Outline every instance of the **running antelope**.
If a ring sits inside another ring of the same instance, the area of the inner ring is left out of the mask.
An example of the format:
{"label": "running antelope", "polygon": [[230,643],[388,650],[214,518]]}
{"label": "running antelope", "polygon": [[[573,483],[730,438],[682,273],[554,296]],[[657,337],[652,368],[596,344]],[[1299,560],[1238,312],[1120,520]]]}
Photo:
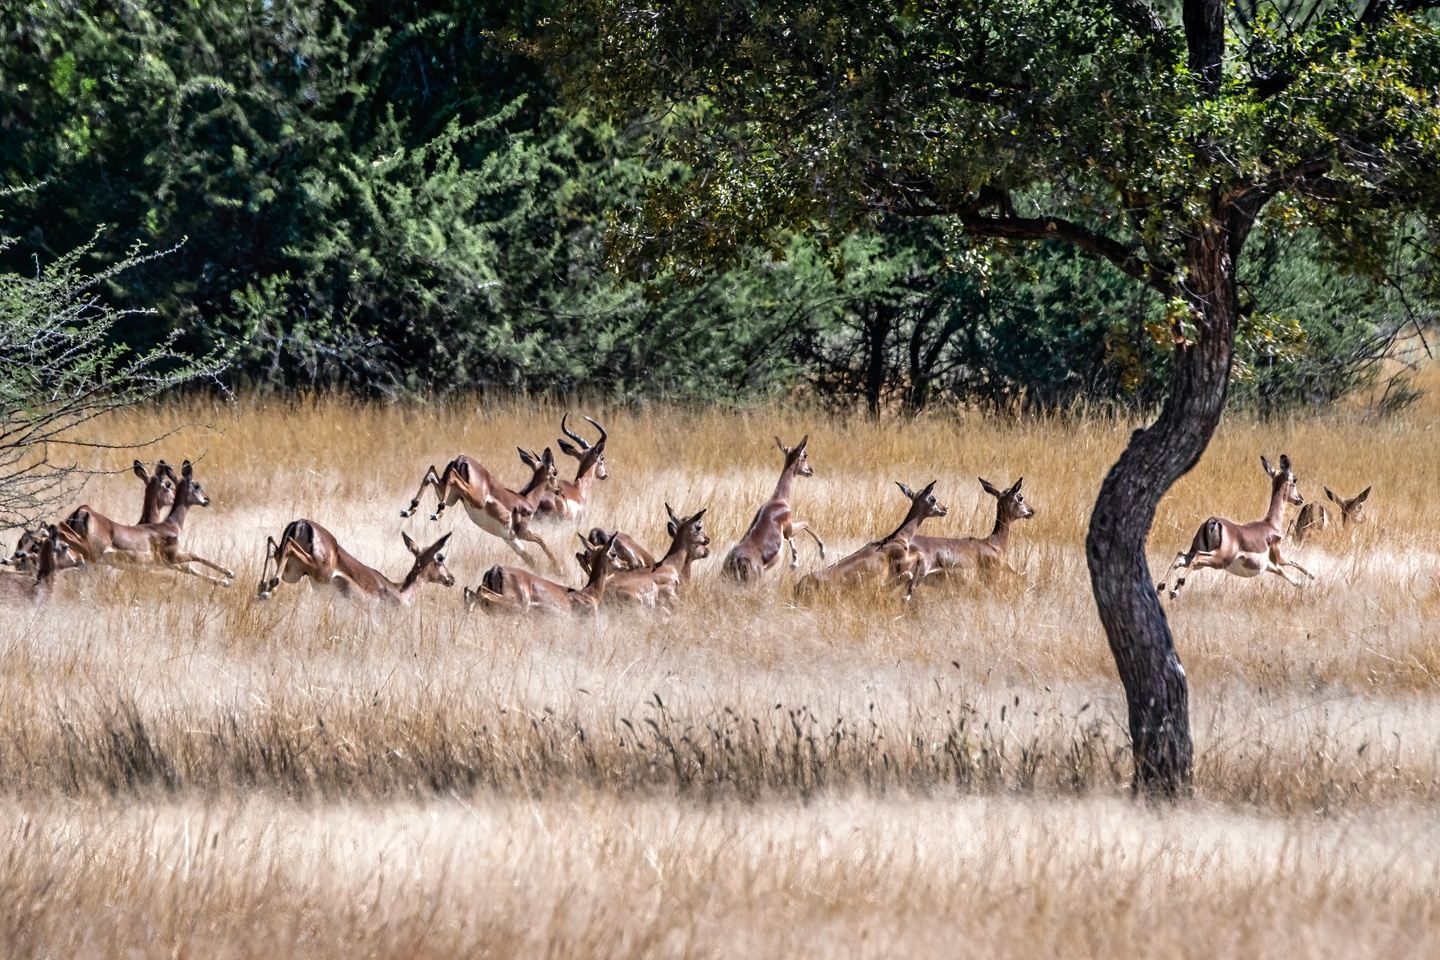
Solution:
{"label": "running antelope", "polygon": [[[1325,506],[1318,502],[1307,502],[1301,509],[1292,527],[1292,535],[1297,544],[1303,543],[1306,538],[1323,532],[1329,528],[1331,523],[1329,513]],[[1339,508],[1339,513],[1342,529],[1365,522],[1364,505],[1370,494],[1372,488],[1368,486],[1354,498],[1344,498],[1337,496],[1329,487],[1323,487],[1324,494]]]}
{"label": "running antelope", "polygon": [[[393,581],[377,570],[361,562],[343,548],[327,529],[309,519],[297,519],[286,526],[278,542],[268,537],[257,599],[269,599],[282,581],[292,584],[308,577],[314,586],[335,586],[342,594],[409,606],[424,583],[437,583],[446,587],[454,586],[455,580],[444,564],[443,548],[452,534],[447,533],[425,549],[419,548],[407,533],[401,532],[402,540],[414,558],[411,568],[400,582]],[[275,575],[267,577],[273,562]]]}
{"label": "running antelope", "polygon": [[985,574],[1003,572],[1020,575],[1009,563],[1007,558],[1011,525],[1016,521],[1032,518],[1036,512],[1025,500],[1022,490],[1023,480],[1022,476],[1010,487],[1002,491],[983,478],[978,478],[984,491],[996,499],[996,516],[992,532],[986,537],[952,538],[948,537],[916,536],[911,540],[911,547],[919,556],[919,579],[932,575],[948,578],[958,571],[973,569]]}
{"label": "running antelope", "polygon": [[810,477],[815,474],[807,458],[808,434],[795,447],[786,447],[776,436],[775,441],[784,456],[784,465],[773,494],[757,511],[745,535],[729,552],[722,567],[724,573],[737,582],[748,583],[757,581],[763,573],[777,564],[784,547],[789,546],[791,570],[798,567],[798,552],[793,541],[797,532],[807,532],[817,543],[821,560],[825,559],[825,545],[807,523],[794,520],[790,497],[795,477]]}
{"label": "running antelope", "polygon": [[[618,571],[645,570],[656,566],[656,559],[648,550],[627,534],[615,530],[613,534],[616,541],[616,553],[619,560]],[[595,527],[582,537],[592,545],[597,545],[610,539],[613,533],[600,527]]]}
{"label": "running antelope", "polygon": [[465,588],[463,596],[468,609],[478,603],[485,608],[506,609],[521,612],[536,609],[594,614],[605,595],[607,584],[616,568],[615,539],[613,535],[608,542],[594,546],[580,537],[586,551],[576,557],[588,573],[587,583],[579,589],[569,588],[525,570],[501,565],[492,566],[483,576],[478,589]]}
{"label": "running antelope", "polygon": [[692,562],[708,557],[710,540],[704,531],[702,521],[705,508],[690,517],[678,517],[667,502],[667,531],[672,538],[670,547],[660,561],[647,568],[616,573],[610,580],[605,596],[624,602],[634,603],[646,608],[662,607],[673,610],[682,588],[689,584]]}
{"label": "running antelope", "polygon": [[835,589],[869,583],[883,587],[899,582],[907,582],[906,600],[911,599],[917,580],[924,575],[923,561],[910,547],[918,529],[927,518],[945,516],[948,511],[933,495],[934,480],[917,493],[901,482],[896,484],[912,503],[900,525],[888,535],[866,545],[828,568],[805,576],[796,584],[795,595],[800,599],[812,597],[822,589]]}
{"label": "running antelope", "polygon": [[462,455],[449,462],[442,473],[432,465],[428,468],[408,509],[403,509],[399,515],[407,518],[415,514],[426,486],[434,486],[438,505],[430,519],[438,520],[446,508],[460,502],[473,523],[486,532],[503,540],[529,565],[533,565],[530,557],[519,545],[520,540],[537,544],[558,573],[560,565],[542,538],[528,528],[542,494],[559,492],[554,456],[548,446],[540,456],[520,449],[520,457],[532,470],[531,481],[520,491],[513,491],[500,484],[486,468],[477,461]]}
{"label": "running antelope", "polygon": [[[84,505],[76,509],[59,529],[61,533],[88,563],[127,564],[162,564],[170,569],[228,586],[235,574],[226,567],[182,549],[180,539],[189,508],[193,506],[208,507],[211,503],[194,475],[190,460],[182,464],[180,483],[176,486],[174,502],[164,520],[150,524],[128,525],[119,523]],[[193,562],[221,573],[221,578],[212,577],[189,567]]]}
{"label": "running antelope", "polygon": [[[1178,553],[1170,569],[1171,574],[1180,569],[1169,595],[1173,600],[1184,585],[1189,571],[1209,568],[1248,578],[1267,572],[1273,573],[1292,583],[1297,583],[1284,572],[1286,566],[1294,567],[1311,580],[1315,578],[1299,564],[1282,556],[1279,545],[1284,535],[1283,513],[1286,504],[1304,505],[1288,455],[1281,454],[1278,470],[1273,468],[1265,457],[1261,457],[1262,467],[1271,478],[1272,488],[1268,511],[1262,519],[1243,524],[1215,516],[1208,518],[1197,531],[1189,550]],[[1167,584],[1162,580],[1156,591],[1164,592]]]}
{"label": "running antelope", "polygon": [[544,494],[539,500],[536,509],[536,518],[571,520],[578,518],[588,504],[594,482],[609,479],[604,457],[604,449],[608,436],[603,426],[588,416],[584,418],[599,431],[599,439],[592,445],[567,427],[568,414],[562,417],[561,430],[569,440],[559,439],[558,445],[561,452],[577,460],[578,465],[574,481],[559,479],[557,492]]}
{"label": "running antelope", "polygon": [[0,576],[0,602],[20,602],[47,603],[53,591],[54,576],[58,571],[83,565],[84,561],[62,537],[58,528],[52,524],[39,528],[37,544],[33,547],[35,554],[35,573],[6,573]]}
{"label": "running antelope", "polygon": [[[138,524],[158,523],[165,515],[161,512],[173,505],[177,479],[171,467],[163,460],[159,461],[153,474],[149,473],[142,462],[137,459],[133,463],[132,470],[145,484],[142,502],[142,511]],[[8,558],[0,558],[0,565],[14,566],[18,571],[32,574],[36,573],[40,545],[46,534],[46,528],[43,524],[35,530],[23,531],[13,555]]]}

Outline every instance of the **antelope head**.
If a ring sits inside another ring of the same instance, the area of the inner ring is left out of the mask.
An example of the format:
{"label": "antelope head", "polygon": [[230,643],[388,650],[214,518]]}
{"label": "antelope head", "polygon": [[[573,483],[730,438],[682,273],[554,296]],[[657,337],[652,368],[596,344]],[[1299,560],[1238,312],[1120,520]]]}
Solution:
{"label": "antelope head", "polygon": [[199,481],[194,478],[192,463],[187,459],[182,463],[181,474],[182,482],[177,486],[176,501],[187,506],[195,506],[208,507],[211,503],[205,493]]}
{"label": "antelope head", "polygon": [[937,500],[932,491],[937,481],[932,481],[917,493],[903,483],[897,481],[897,485],[901,491],[912,503],[918,509],[920,518],[924,519],[947,516],[948,508]]}
{"label": "antelope head", "polygon": [[455,579],[445,566],[445,557],[442,551],[451,534],[447,533],[429,546],[422,550],[407,533],[402,532],[402,537],[405,545],[415,558],[413,566],[406,578],[406,582],[424,582],[437,583],[446,587],[454,586]]}
{"label": "antelope head", "polygon": [[537,486],[542,486],[546,492],[557,495],[562,493],[556,462],[553,453],[547,446],[542,453],[517,448],[520,460],[533,471],[532,479],[525,487],[526,493]]}
{"label": "antelope head", "polygon": [[21,535],[11,556],[0,559],[0,565],[13,566],[23,572],[33,572],[37,569],[39,550],[48,532],[46,526],[42,524],[34,530],[24,530]]}
{"label": "antelope head", "polygon": [[796,475],[806,477],[814,477],[814,471],[808,461],[807,451],[808,445],[808,433],[795,447],[786,447],[777,435],[775,441],[777,446],[785,456],[785,469],[794,471]]}
{"label": "antelope head", "polygon": [[1021,488],[1023,483],[1023,475],[1010,488],[1001,491],[983,478],[978,478],[985,492],[996,498],[1000,517],[1007,522],[1016,520],[1033,518],[1035,510],[1025,501]]}
{"label": "antelope head", "polygon": [[158,461],[153,474],[149,472],[141,461],[137,459],[132,464],[133,473],[145,484],[145,498],[148,503],[152,501],[156,509],[164,509],[174,504],[177,481],[173,468],[164,460]]}
{"label": "antelope head", "polygon": [[561,430],[568,439],[558,439],[559,450],[580,462],[577,471],[577,478],[586,475],[587,471],[593,471],[593,476],[600,481],[609,478],[604,459],[604,448],[609,435],[600,423],[588,416],[584,418],[599,431],[599,439],[592,445],[575,432],[568,429],[567,423],[568,413],[562,417]]}
{"label": "antelope head", "polygon": [[702,559],[709,556],[710,539],[704,530],[701,520],[708,508],[703,508],[692,516],[683,518],[676,515],[667,502],[665,506],[668,518],[667,533],[673,538],[683,531],[686,535],[687,550],[691,559]]}
{"label": "antelope head", "polygon": [[1305,501],[1298,491],[1298,482],[1293,471],[1290,459],[1287,454],[1281,454],[1278,469],[1272,467],[1266,458],[1262,454],[1261,459],[1263,469],[1272,479],[1272,497],[1278,494],[1283,501],[1298,506],[1303,506]]}
{"label": "antelope head", "polygon": [[1372,487],[1368,486],[1355,497],[1346,499],[1338,496],[1328,487],[1323,488],[1325,496],[1337,505],[1340,510],[1343,525],[1364,523],[1366,519],[1364,505],[1370,494]]}

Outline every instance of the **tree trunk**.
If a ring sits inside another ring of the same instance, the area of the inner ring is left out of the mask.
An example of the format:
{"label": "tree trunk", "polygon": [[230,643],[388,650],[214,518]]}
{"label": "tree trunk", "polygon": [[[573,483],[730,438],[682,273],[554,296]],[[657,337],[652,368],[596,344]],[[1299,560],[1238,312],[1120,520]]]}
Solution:
{"label": "tree trunk", "polygon": [[1193,769],[1186,677],[1176,652],[1144,550],[1158,503],[1176,480],[1196,464],[1218,424],[1225,401],[1232,360],[1238,301],[1228,232],[1215,222],[1186,244],[1185,288],[1195,319],[1195,339],[1176,348],[1168,401],[1151,427],[1137,431],[1103,483],[1092,514],[1086,544],[1093,594],[1126,695],[1137,791],[1170,797],[1187,789]]}

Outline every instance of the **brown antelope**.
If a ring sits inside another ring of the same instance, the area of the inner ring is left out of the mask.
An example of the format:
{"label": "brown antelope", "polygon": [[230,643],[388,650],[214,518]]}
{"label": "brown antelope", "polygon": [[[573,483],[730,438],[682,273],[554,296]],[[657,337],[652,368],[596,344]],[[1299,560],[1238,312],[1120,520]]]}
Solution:
{"label": "brown antelope", "polygon": [[142,525],[160,522],[164,517],[167,510],[173,505],[178,481],[171,466],[163,460],[158,461],[153,474],[148,473],[143,463],[137,459],[133,461],[132,469],[136,476],[145,484],[142,505],[142,511],[138,524]]}
{"label": "brown antelope", "polygon": [[[298,519],[287,525],[278,541],[268,537],[257,599],[268,599],[282,582],[295,583],[307,577],[316,586],[334,586],[346,595],[407,605],[412,603],[417,592],[425,583],[437,583],[446,587],[454,586],[455,580],[444,564],[443,549],[451,534],[446,534],[424,549],[419,548],[407,533],[401,534],[404,544],[415,558],[411,568],[400,582],[393,581],[377,570],[361,562],[343,548],[327,529],[309,519]],[[275,574],[267,578],[273,561]]]}
{"label": "brown antelope", "polygon": [[36,528],[23,530],[15,548],[10,557],[0,558],[0,566],[10,566],[15,568],[15,572],[23,573],[33,577],[37,571],[39,551],[44,539],[47,535],[47,525],[41,524]]}
{"label": "brown antelope", "polygon": [[[647,570],[656,566],[656,559],[648,550],[627,534],[619,531],[613,531],[616,543],[616,553],[619,560],[617,571]],[[581,537],[592,545],[597,545],[610,539],[613,533],[600,527],[595,527]]]}
{"label": "brown antelope", "polygon": [[409,507],[399,512],[402,517],[412,517],[419,507],[420,498],[427,486],[435,487],[438,504],[430,519],[438,520],[446,508],[460,502],[473,523],[486,532],[503,540],[529,565],[533,565],[530,556],[518,545],[521,540],[537,544],[558,573],[560,565],[542,538],[528,528],[539,499],[545,492],[554,493],[559,490],[553,452],[547,447],[540,456],[520,449],[520,457],[532,470],[532,480],[520,491],[513,491],[501,485],[485,467],[473,459],[463,455],[454,459],[439,473],[432,464],[427,470]]}
{"label": "brown antelope", "polygon": [[795,594],[798,599],[810,598],[822,589],[836,589],[870,583],[880,587],[907,581],[906,600],[912,596],[917,581],[925,572],[920,558],[910,547],[920,525],[928,518],[945,516],[949,510],[933,496],[934,480],[917,493],[898,481],[897,485],[912,504],[899,526],[887,536],[871,542],[827,568],[805,576],[796,585]]}
{"label": "brown antelope", "polygon": [[[145,484],[139,525],[155,523],[163,519],[164,511],[174,503],[176,484],[177,480],[171,467],[164,460],[159,461],[153,474],[149,473],[142,462],[137,459],[133,463],[132,470]],[[8,558],[0,558],[0,566],[14,566],[18,571],[34,574],[37,569],[40,543],[46,534],[46,528],[43,524],[35,530],[23,531],[14,553]]]}
{"label": "brown antelope", "polygon": [[704,531],[702,521],[705,508],[690,517],[678,517],[667,502],[667,531],[672,539],[669,549],[661,560],[647,568],[616,573],[610,580],[605,596],[623,602],[635,603],[647,608],[661,607],[672,609],[678,600],[681,589],[690,582],[692,562],[709,556],[709,538]]}
{"label": "brown antelope", "polygon": [[501,565],[492,566],[483,576],[478,589],[465,588],[464,597],[467,608],[477,603],[486,608],[506,609],[521,612],[536,609],[594,614],[605,595],[607,584],[614,572],[617,558],[614,548],[614,536],[601,545],[593,545],[581,538],[586,550],[576,558],[588,573],[586,585],[577,589],[564,586],[525,570]]}
{"label": "brown antelope", "polygon": [[984,491],[996,499],[996,516],[992,532],[986,537],[956,538],[928,536],[915,536],[911,542],[911,548],[918,555],[919,579],[934,575],[948,578],[959,571],[973,569],[983,574],[1002,572],[1020,575],[1009,563],[1007,558],[1011,525],[1016,521],[1031,518],[1036,514],[1022,493],[1023,476],[1010,487],[1002,491],[983,478],[978,478]]}
{"label": "brown antelope", "polygon": [[[1292,526],[1291,533],[1297,544],[1303,543],[1306,538],[1323,532],[1329,528],[1331,523],[1328,510],[1320,502],[1307,502],[1301,509]],[[1323,487],[1324,495],[1338,507],[1342,528],[1360,524],[1366,521],[1364,506],[1372,488],[1368,486],[1354,498],[1338,497],[1329,487]]]}
{"label": "brown antelope", "polygon": [[[1281,454],[1278,470],[1273,468],[1265,457],[1261,457],[1262,467],[1271,478],[1272,488],[1268,511],[1263,518],[1249,523],[1239,524],[1224,518],[1212,516],[1203,523],[1193,539],[1190,549],[1177,554],[1169,572],[1180,571],[1168,596],[1173,599],[1177,596],[1191,570],[1211,568],[1246,578],[1266,572],[1274,573],[1291,583],[1297,583],[1284,572],[1286,566],[1293,567],[1310,579],[1315,579],[1304,567],[1282,556],[1279,545],[1284,535],[1283,513],[1286,504],[1304,505],[1288,455]],[[1162,580],[1156,591],[1164,592],[1167,584]]]}
{"label": "brown antelope", "polygon": [[54,576],[58,571],[84,565],[84,560],[61,535],[57,527],[53,524],[39,528],[36,544],[32,548],[35,553],[35,573],[6,573],[0,576],[0,602],[14,603],[19,602],[44,603],[48,601],[53,591]]}
{"label": "brown antelope", "polygon": [[562,417],[561,430],[569,440],[559,439],[558,445],[561,452],[579,461],[574,481],[559,480],[557,492],[548,492],[541,496],[536,506],[536,519],[577,519],[588,504],[594,482],[607,480],[608,474],[604,458],[604,449],[608,436],[603,426],[588,416],[584,418],[599,431],[599,439],[592,445],[567,427],[567,414]]}
{"label": "brown antelope", "polygon": [[[188,510],[192,506],[208,507],[210,503],[199,482],[195,480],[191,463],[187,459],[182,465],[180,482],[176,488],[174,502],[164,520],[155,523],[136,525],[121,524],[84,505],[76,509],[59,529],[61,534],[89,563],[126,564],[162,564],[171,569],[228,586],[234,575],[228,568],[182,549],[180,539]],[[197,563],[223,574],[221,578],[211,577],[190,567],[190,563]]]}
{"label": "brown antelope", "polygon": [[807,532],[818,545],[821,561],[825,559],[825,545],[807,523],[794,520],[790,499],[792,486],[796,477],[810,477],[815,474],[807,458],[808,434],[795,447],[787,447],[776,437],[776,444],[784,455],[784,465],[773,494],[757,511],[745,535],[729,552],[722,567],[724,573],[739,583],[756,582],[764,572],[776,565],[785,546],[790,547],[790,569],[798,568],[798,552],[793,542],[796,532]]}

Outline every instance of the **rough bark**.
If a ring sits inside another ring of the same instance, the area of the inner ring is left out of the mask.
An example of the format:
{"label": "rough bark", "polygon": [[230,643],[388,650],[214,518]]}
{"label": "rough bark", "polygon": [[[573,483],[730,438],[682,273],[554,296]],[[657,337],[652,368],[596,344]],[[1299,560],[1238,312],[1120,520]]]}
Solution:
{"label": "rough bark", "polygon": [[1225,401],[1232,359],[1238,303],[1229,231],[1217,222],[1187,243],[1185,292],[1196,314],[1195,340],[1177,348],[1168,399],[1155,423],[1137,431],[1103,483],[1092,514],[1086,544],[1093,594],[1126,695],[1135,771],[1135,790],[1170,797],[1185,790],[1191,780],[1192,754],[1186,678],[1148,566],[1145,549],[1157,505],[1175,481],[1195,465],[1217,427]]}

